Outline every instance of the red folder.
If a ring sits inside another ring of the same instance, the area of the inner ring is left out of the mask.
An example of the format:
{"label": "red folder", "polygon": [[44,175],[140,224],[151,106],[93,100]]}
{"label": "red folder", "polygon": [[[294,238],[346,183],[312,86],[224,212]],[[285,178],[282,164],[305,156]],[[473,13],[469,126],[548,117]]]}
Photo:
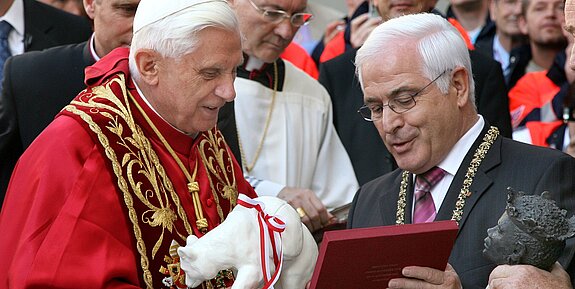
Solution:
{"label": "red folder", "polygon": [[386,288],[390,279],[402,277],[401,270],[407,266],[418,266],[429,267],[444,270],[459,228],[455,221],[438,221],[427,223],[387,226],[342,230],[325,232],[320,248],[317,262],[312,278],[310,289],[344,289],[367,288]]}

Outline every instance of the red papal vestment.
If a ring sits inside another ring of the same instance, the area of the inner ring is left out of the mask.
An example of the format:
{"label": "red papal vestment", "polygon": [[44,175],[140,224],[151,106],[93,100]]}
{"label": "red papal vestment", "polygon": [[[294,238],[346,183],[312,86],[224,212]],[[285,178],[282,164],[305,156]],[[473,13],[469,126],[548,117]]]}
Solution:
{"label": "red papal vestment", "polygon": [[[174,159],[132,101],[136,101],[173,149],[191,175],[197,166],[196,182],[203,215],[208,224],[208,230],[220,224],[235,205],[238,192],[255,198],[255,192],[244,179],[241,170],[217,129],[201,133],[194,139],[176,130],[155,113],[138,94],[128,72],[128,48],[118,48],[85,72],[88,89],[79,94],[54,120],[21,157],[14,171],[0,215],[0,288],[173,288],[182,287],[183,278],[174,249],[179,245],[185,245],[185,238],[191,233],[201,237],[203,233],[198,231],[196,213],[186,177]],[[203,288],[213,288],[205,283]]]}

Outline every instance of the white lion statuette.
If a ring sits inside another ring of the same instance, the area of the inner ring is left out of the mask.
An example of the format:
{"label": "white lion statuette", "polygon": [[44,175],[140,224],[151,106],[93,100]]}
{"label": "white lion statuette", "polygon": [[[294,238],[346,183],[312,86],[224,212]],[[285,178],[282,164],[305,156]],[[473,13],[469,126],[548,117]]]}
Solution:
{"label": "white lion statuette", "polygon": [[[199,285],[204,281],[214,278],[220,270],[232,269],[236,277],[232,289],[254,289],[261,288],[264,284],[264,273],[262,267],[260,241],[260,228],[258,222],[258,216],[259,212],[255,209],[237,205],[227,217],[224,222],[199,239],[191,234],[188,238],[186,246],[178,249],[181,267],[185,272],[186,285],[193,288]],[[302,223],[298,214],[287,202],[275,197],[264,196],[253,199],[263,205],[264,211],[267,215],[279,217],[285,224],[285,229],[282,235],[283,265],[277,282],[274,286],[275,289],[304,289],[306,284],[311,278],[318,255],[317,245],[307,227]],[[270,251],[268,260],[273,264],[273,257]]]}

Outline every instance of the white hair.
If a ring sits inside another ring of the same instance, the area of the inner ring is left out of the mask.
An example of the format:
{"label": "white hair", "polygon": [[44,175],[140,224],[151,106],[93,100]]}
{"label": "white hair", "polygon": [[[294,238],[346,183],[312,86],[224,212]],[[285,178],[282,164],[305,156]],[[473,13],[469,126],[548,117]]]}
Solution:
{"label": "white hair", "polygon": [[[427,13],[420,13],[402,16],[387,21],[373,30],[364,44],[358,51],[355,59],[356,71],[362,87],[361,67],[385,55],[391,49],[402,49],[397,43],[404,43],[411,40],[415,45],[422,59],[421,72],[426,78],[433,79],[445,71],[459,67],[463,67],[467,70],[469,78],[469,98],[475,106],[475,86],[473,78],[469,53],[466,44],[459,31],[445,19],[438,15]],[[436,83],[442,93],[447,93],[451,79],[447,72],[443,77],[439,78]]]}
{"label": "white hair", "polygon": [[141,49],[151,49],[156,51],[164,57],[179,58],[193,51],[196,47],[199,41],[197,34],[202,30],[209,27],[214,27],[232,31],[240,34],[238,21],[235,13],[226,1],[212,1],[192,6],[142,28],[134,34],[132,39],[129,58],[130,74],[136,79],[140,79],[140,74],[137,68],[135,60],[135,53]]}

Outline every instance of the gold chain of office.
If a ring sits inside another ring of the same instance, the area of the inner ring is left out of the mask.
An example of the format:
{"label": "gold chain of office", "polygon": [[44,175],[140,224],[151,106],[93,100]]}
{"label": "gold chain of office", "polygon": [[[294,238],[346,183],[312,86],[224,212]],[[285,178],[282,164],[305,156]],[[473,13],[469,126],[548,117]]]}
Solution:
{"label": "gold chain of office", "polygon": [[246,170],[248,174],[253,170],[263,147],[270,123],[272,118],[272,114],[275,103],[278,85],[278,71],[277,62],[274,62],[274,79],[272,99],[266,120],[263,133],[255,153],[253,161],[249,165],[247,161],[240,136],[239,129],[238,127],[237,131],[238,143],[239,146],[242,163]]}
{"label": "gold chain of office", "polygon": [[[457,200],[455,208],[453,212],[451,220],[455,220],[459,224],[462,217],[466,198],[472,194],[469,190],[478,168],[494,142],[499,135],[499,130],[495,127],[492,126],[484,137],[482,142],[474,153],[473,158],[469,166],[468,166],[464,181]],[[405,218],[405,213],[407,189],[410,173],[409,171],[403,171],[402,178],[397,206],[396,219],[396,224],[404,224]]]}

